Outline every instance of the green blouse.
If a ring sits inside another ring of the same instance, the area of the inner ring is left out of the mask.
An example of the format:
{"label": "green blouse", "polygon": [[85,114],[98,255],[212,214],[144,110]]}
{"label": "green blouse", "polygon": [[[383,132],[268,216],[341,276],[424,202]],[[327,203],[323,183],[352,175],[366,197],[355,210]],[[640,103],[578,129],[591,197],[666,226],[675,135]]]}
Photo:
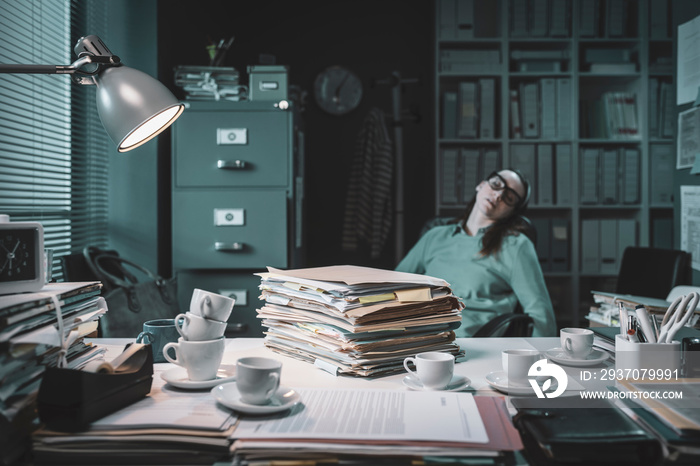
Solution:
{"label": "green blouse", "polygon": [[453,291],[465,304],[462,326],[456,331],[458,337],[471,336],[484,324],[498,315],[512,312],[519,301],[525,312],[534,319],[534,337],[556,336],[556,324],[552,306],[534,246],[525,235],[508,236],[504,239],[501,250],[496,256],[480,257],[481,241],[485,229],[481,229],[475,236],[470,236],[460,227],[453,224],[431,228],[414,246],[395,269],[399,271],[424,274],[447,280]]}

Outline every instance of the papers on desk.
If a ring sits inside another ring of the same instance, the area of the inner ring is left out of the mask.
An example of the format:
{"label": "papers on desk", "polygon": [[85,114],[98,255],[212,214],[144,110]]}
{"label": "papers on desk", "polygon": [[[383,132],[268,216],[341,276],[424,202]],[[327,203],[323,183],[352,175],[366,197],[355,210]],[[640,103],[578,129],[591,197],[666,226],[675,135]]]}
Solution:
{"label": "papers on desk", "polygon": [[266,328],[265,345],[275,351],[315,364],[329,372],[361,376],[380,376],[403,370],[403,358],[423,351],[445,351],[458,356],[463,354],[456,344],[454,331],[461,323],[462,304],[452,293],[446,281],[428,276],[354,266],[332,266],[284,271],[268,267],[268,273],[260,273],[262,296],[266,304],[256,312]]}
{"label": "papers on desk", "polygon": [[[7,463],[14,455],[21,454],[17,447],[24,445],[23,439],[35,428],[36,412],[36,396],[45,367],[56,367],[60,354],[61,338],[71,337],[65,344],[67,368],[78,368],[103,355],[104,350],[85,344],[82,338],[97,329],[97,320],[106,310],[104,299],[98,297],[101,287],[99,282],[48,283],[40,292],[0,296],[0,463]],[[58,300],[64,335],[59,336],[58,318],[52,296]]]}
{"label": "papers on desk", "polygon": [[[634,310],[636,306],[640,304],[644,306],[651,315],[655,315],[662,318],[671,303],[663,299],[624,294],[620,294],[598,291],[591,291],[594,302],[598,304],[598,308],[592,308],[588,318],[589,320],[611,326],[615,326],[619,324],[618,317],[618,303],[622,303],[627,310]],[[686,325],[689,327],[694,327],[700,319],[700,305]]]}
{"label": "papers on desk", "polygon": [[502,399],[494,397],[474,397],[469,393],[439,392],[415,392],[394,390],[299,389],[304,406],[298,406],[285,416],[242,419],[235,431],[232,451],[239,458],[250,461],[257,460],[273,461],[282,458],[308,459],[318,455],[389,456],[496,457],[504,452],[523,448],[519,436],[513,426]]}

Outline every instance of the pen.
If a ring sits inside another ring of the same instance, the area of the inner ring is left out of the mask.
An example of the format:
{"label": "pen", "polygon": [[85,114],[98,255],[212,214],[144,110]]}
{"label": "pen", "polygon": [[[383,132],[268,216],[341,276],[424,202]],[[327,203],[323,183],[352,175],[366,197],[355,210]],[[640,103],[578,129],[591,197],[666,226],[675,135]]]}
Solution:
{"label": "pen", "polygon": [[638,342],[640,341],[636,331],[633,329],[629,329],[627,333],[628,337],[628,340],[631,342]]}
{"label": "pen", "polygon": [[647,341],[652,343],[656,343],[656,336],[653,329],[648,312],[644,306],[640,304],[636,306],[635,312],[640,326]]}
{"label": "pen", "polygon": [[626,335],[626,333],[628,329],[628,316],[627,312],[622,303],[623,302],[618,302],[619,316],[619,323],[622,335]]}

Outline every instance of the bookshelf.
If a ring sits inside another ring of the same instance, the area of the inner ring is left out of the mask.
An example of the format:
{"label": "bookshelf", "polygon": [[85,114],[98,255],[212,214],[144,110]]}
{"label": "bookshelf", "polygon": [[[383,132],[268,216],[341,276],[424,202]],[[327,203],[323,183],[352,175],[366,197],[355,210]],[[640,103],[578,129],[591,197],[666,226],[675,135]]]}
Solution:
{"label": "bookshelf", "polygon": [[440,0],[436,2],[435,78],[436,146],[436,216],[460,215],[477,182],[493,170],[511,166],[525,172],[533,186],[534,195],[527,214],[539,232],[537,248],[559,326],[586,325],[591,290],[613,291],[624,246],[634,245],[673,248],[673,174],[675,167],[674,127],[675,89],[672,54],[671,3],[663,0]]}

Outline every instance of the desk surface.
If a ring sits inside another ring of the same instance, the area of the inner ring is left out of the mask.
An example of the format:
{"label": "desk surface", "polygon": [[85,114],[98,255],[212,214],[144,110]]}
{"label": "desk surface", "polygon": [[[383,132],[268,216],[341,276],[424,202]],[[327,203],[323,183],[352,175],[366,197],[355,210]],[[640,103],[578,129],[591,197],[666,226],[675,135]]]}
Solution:
{"label": "desk surface", "polygon": [[[405,373],[374,379],[345,376],[334,376],[306,362],[300,361],[274,352],[264,346],[262,338],[237,338],[226,340],[226,348],[222,364],[235,364],[238,358],[246,356],[263,356],[277,359],[283,363],[281,385],[300,388],[311,387],[340,388],[380,388],[393,389],[404,388],[402,381]],[[491,372],[502,370],[501,351],[507,349],[536,349],[543,352],[559,345],[559,338],[458,338],[457,343],[465,350],[466,358],[455,365],[455,374],[468,377],[471,381],[469,391],[478,395],[503,395],[487,384],[486,375]],[[111,360],[119,354],[129,339],[93,339],[89,341],[107,348],[106,360]],[[567,394],[574,395],[585,388],[578,383],[580,368],[562,366],[570,377]],[[159,363],[154,365],[154,386],[161,387],[165,382],[160,378],[160,373],[175,366],[169,363]],[[587,384],[588,389],[605,389],[605,382],[591,385]],[[609,360],[596,367],[607,367],[612,364]]]}

